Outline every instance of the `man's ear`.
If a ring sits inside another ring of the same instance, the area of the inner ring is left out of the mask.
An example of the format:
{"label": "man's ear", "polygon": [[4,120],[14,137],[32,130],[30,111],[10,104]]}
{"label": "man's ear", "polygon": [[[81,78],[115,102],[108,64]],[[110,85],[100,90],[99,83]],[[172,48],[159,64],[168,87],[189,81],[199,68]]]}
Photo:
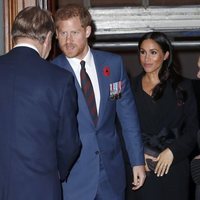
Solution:
{"label": "man's ear", "polygon": [[47,46],[49,45],[49,41],[51,44],[52,40],[52,33],[53,32],[49,31],[46,36],[45,40],[44,41],[44,45]]}
{"label": "man's ear", "polygon": [[58,39],[58,30],[56,28],[55,35],[56,39]]}
{"label": "man's ear", "polygon": [[91,30],[92,30],[91,26],[87,26],[86,29],[86,38],[90,38],[89,37],[91,34]]}
{"label": "man's ear", "polygon": [[50,30],[47,34],[45,39],[42,45],[41,50],[41,57],[45,59],[47,58],[51,49],[52,36],[52,32]]}

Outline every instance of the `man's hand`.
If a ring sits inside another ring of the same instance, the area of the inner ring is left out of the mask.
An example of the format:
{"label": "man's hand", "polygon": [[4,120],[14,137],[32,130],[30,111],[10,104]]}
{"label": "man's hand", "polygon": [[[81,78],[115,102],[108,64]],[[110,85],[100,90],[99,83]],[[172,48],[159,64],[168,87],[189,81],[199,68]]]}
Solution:
{"label": "man's hand", "polygon": [[139,165],[141,166],[134,166],[132,170],[133,170],[133,185],[132,190],[136,190],[140,188],[144,183],[146,176],[145,169],[144,165]]}

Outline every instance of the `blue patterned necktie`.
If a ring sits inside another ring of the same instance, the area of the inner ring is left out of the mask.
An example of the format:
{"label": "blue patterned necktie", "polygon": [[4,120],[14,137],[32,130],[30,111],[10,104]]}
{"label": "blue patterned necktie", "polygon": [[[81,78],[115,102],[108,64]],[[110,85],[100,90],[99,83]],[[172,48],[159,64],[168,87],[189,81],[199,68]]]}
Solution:
{"label": "blue patterned necktie", "polygon": [[85,66],[85,62],[83,59],[80,63],[81,67],[80,76],[82,91],[85,97],[86,103],[87,101],[88,108],[92,117],[94,124],[96,125],[98,120],[96,104],[95,99],[93,87],[90,79],[86,71]]}

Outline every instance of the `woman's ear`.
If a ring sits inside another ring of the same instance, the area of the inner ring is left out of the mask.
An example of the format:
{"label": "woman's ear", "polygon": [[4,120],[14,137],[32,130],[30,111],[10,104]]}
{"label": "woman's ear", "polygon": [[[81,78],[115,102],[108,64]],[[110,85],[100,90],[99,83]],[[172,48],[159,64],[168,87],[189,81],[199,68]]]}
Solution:
{"label": "woman's ear", "polygon": [[164,60],[168,59],[169,57],[169,51],[167,51],[164,56]]}
{"label": "woman's ear", "polygon": [[199,55],[198,63],[197,64],[200,69],[200,57]]}

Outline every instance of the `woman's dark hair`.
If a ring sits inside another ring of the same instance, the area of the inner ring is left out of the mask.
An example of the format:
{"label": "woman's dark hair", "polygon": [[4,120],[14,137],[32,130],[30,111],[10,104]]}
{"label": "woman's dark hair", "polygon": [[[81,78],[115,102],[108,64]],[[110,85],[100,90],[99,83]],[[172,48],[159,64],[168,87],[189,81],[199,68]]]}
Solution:
{"label": "woman's dark hair", "polygon": [[175,90],[177,99],[177,103],[180,105],[184,104],[186,97],[185,91],[179,86],[179,84],[181,80],[181,76],[178,75],[176,67],[174,63],[174,56],[173,47],[170,41],[166,35],[164,33],[160,32],[150,32],[145,34],[144,34],[140,40],[139,41],[138,47],[139,51],[142,44],[144,40],[150,39],[154,41],[159,45],[162,50],[164,54],[168,51],[169,55],[167,59],[163,61],[162,67],[161,67],[159,72],[158,77],[160,81],[153,89],[152,93],[152,97],[154,101],[158,100],[163,94],[164,90],[166,87],[167,81],[170,80],[172,84],[173,89]]}

